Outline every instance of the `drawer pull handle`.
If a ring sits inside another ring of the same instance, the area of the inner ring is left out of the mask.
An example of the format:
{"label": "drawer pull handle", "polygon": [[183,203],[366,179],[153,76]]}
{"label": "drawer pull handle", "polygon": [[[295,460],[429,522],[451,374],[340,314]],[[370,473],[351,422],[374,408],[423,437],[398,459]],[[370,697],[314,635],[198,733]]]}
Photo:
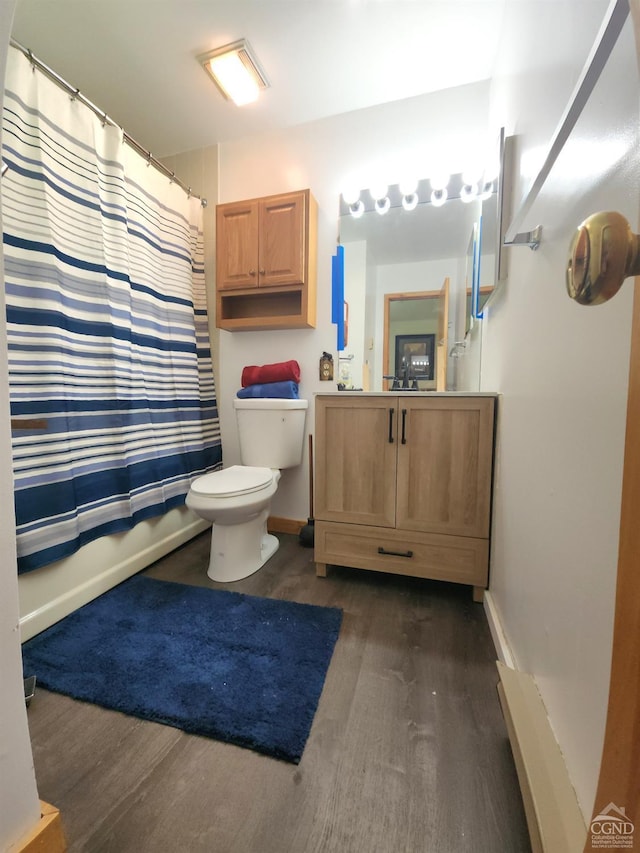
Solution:
{"label": "drawer pull handle", "polygon": [[394,443],[393,429],[393,425],[394,409],[390,407],[389,412],[389,422],[388,443]]}
{"label": "drawer pull handle", "polygon": [[382,547],[378,547],[378,554],[396,556],[405,558],[409,558],[413,557],[413,551],[409,550],[405,552],[400,552],[387,550]]}

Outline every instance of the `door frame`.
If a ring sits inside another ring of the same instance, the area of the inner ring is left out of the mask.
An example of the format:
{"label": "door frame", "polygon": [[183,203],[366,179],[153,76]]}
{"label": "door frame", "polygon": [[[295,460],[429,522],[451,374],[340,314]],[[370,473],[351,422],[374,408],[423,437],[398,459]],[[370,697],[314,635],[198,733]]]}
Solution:
{"label": "door frame", "polygon": [[[640,276],[634,280],[634,288],[626,430],[623,470],[622,496],[610,687],[603,750],[592,819],[612,803],[625,811],[635,828],[636,838],[640,839],[640,523],[640,378]],[[640,0],[629,0],[639,68],[640,64]],[[583,851],[592,850],[590,826]]]}

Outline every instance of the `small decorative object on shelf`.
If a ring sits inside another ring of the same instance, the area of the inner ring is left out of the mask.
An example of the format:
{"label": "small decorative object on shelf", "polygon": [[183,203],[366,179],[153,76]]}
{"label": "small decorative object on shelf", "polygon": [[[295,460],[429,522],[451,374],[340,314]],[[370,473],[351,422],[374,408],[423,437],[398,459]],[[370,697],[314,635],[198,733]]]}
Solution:
{"label": "small decorative object on shelf", "polygon": [[334,376],[333,363],[333,358],[331,354],[323,351],[319,364],[319,377],[321,381],[332,381]]}

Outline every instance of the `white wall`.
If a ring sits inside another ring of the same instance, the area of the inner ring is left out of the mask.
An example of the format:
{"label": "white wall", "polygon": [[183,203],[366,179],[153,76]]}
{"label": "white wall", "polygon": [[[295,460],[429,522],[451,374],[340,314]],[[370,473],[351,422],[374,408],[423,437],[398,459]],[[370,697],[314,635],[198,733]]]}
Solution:
{"label": "white wall", "polygon": [[[12,483],[11,442],[7,368],[7,346],[5,325],[0,323],[0,466],[4,487],[0,493],[0,550],[3,556],[0,562],[0,685],[0,825],[0,850],[10,850],[38,823],[40,811],[27,724],[18,623],[18,600],[13,493],[6,485]],[[14,0],[0,0],[0,108],[2,103],[8,40],[14,8]],[[3,286],[0,292],[0,309],[4,314],[5,306]],[[2,258],[0,254],[0,281],[4,281]]]}
{"label": "white wall", "polygon": [[[302,374],[301,395],[311,400],[306,429],[313,431],[313,393],[329,389],[318,379],[318,360],[325,349],[336,357],[336,329],[331,323],[331,258],[336,246],[339,194],[355,173],[359,187],[370,186],[376,170],[381,170],[389,183],[396,183],[408,163],[415,161],[420,177],[427,177],[434,165],[444,158],[453,171],[460,170],[472,140],[489,138],[488,119],[488,81],[342,115],[220,146],[220,202],[226,202],[310,187],[319,206],[318,313],[316,329],[280,332],[221,332],[218,383],[225,465],[239,461],[231,401],[239,387],[242,367],[247,364],[260,364],[294,358],[300,362]],[[272,506],[272,515],[303,520],[308,502],[308,476],[305,463],[298,469],[285,470]]]}
{"label": "white wall", "polygon": [[[490,592],[518,667],[534,674],[586,819],[590,818],[597,781],[605,723],[612,642],[629,353],[632,289],[629,282],[610,303],[586,309],[566,297],[565,271],[571,234],[586,216],[601,209],[619,209],[637,231],[639,203],[638,78],[631,26],[629,22],[583,115],[524,226],[543,225],[543,243],[535,253],[526,248],[509,248],[509,277],[482,321],[482,389],[500,392]],[[519,57],[507,50],[494,80],[493,105],[510,131],[518,134],[516,209],[531,176],[530,163],[541,163],[538,148],[559,120],[579,70],[564,66],[563,44],[585,21],[564,21],[555,7],[538,3],[534,17],[520,10]],[[546,40],[549,56],[558,56],[558,72],[524,73],[541,38]]]}

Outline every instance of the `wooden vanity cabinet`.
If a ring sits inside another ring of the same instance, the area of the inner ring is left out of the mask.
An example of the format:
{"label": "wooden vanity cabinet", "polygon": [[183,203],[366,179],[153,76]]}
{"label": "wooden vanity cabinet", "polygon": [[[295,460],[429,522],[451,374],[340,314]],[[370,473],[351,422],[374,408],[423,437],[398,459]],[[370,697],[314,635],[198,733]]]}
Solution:
{"label": "wooden vanity cabinet", "polygon": [[315,327],[317,248],[317,205],[309,190],[219,205],[216,209],[216,259],[217,327],[229,330],[249,330]]}
{"label": "wooden vanity cabinet", "polygon": [[327,564],[332,564],[464,583],[474,586],[474,597],[479,600],[487,584],[490,527],[495,397],[472,395],[353,395],[343,394],[316,396],[315,451],[315,557],[317,574],[325,577]]}

